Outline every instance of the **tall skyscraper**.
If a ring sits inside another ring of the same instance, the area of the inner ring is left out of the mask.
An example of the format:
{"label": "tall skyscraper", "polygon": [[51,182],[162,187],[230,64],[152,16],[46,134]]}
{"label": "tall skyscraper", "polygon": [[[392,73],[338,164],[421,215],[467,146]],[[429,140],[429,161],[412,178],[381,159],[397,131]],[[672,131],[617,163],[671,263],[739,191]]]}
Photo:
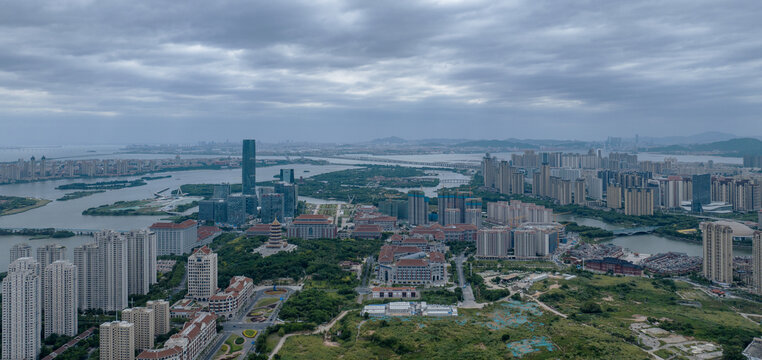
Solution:
{"label": "tall skyscraper", "polygon": [[711,281],[728,284],[732,284],[733,256],[732,248],[733,236],[733,230],[729,224],[725,222],[702,222],[700,225],[703,237],[703,273],[704,277]]}
{"label": "tall skyscraper", "polygon": [[424,192],[420,190],[410,190],[408,193],[408,217],[410,225],[424,225],[427,223],[428,211],[428,201],[426,197]]}
{"label": "tall skyscraper", "polygon": [[298,202],[298,185],[283,182],[275,183],[275,192],[283,195],[284,208],[284,212],[283,216],[286,218],[292,218],[296,217],[296,213]]}
{"label": "tall skyscraper", "polygon": [[155,300],[146,302],[146,307],[152,309],[154,312],[155,326],[154,324],[155,335],[162,335],[168,333],[170,329],[170,306],[168,301],[164,300]]}
{"label": "tall skyscraper", "polygon": [[216,294],[217,290],[217,254],[207,247],[207,245],[195,250],[196,251],[188,258],[187,269],[188,296],[200,301],[208,301],[210,297]]}
{"label": "tall skyscraper", "polygon": [[76,336],[78,332],[78,327],[77,310],[78,306],[77,281],[77,270],[76,266],[69,262],[61,260],[57,260],[46,267],[43,272],[44,283],[43,296],[44,318],[44,337],[46,338],[52,334],[72,336]]}
{"label": "tall skyscraper", "polygon": [[13,245],[10,250],[10,262],[12,262],[19,258],[28,257],[32,256],[31,246],[26,243],[19,243]]}
{"label": "tall skyscraper", "polygon": [[243,139],[242,160],[242,192],[246,195],[256,195],[256,145],[255,140],[251,139]]}
{"label": "tall skyscraper", "polygon": [[498,163],[496,158],[491,156],[488,152],[482,160],[482,169],[483,183],[484,187],[491,188],[497,188],[498,167]]}
{"label": "tall skyscraper", "polygon": [[281,181],[282,181],[289,184],[293,184],[295,181],[295,174],[294,169],[280,169],[280,175]]}
{"label": "tall skyscraper", "polygon": [[99,248],[102,273],[99,274],[100,291],[99,298],[100,308],[106,311],[120,311],[128,306],[128,278],[129,272],[127,239],[119,233],[109,230],[95,233],[95,238]]}
{"label": "tall skyscraper", "polygon": [[762,231],[755,231],[753,235],[752,263],[753,269],[753,286],[756,293],[762,295]]}
{"label": "tall skyscraper", "polygon": [[212,199],[225,199],[229,196],[231,195],[231,188],[230,184],[226,183],[222,183],[224,184],[215,184],[213,187],[213,192]]}
{"label": "tall skyscraper", "polygon": [[261,196],[261,211],[260,215],[262,223],[270,223],[277,218],[282,220],[285,216],[285,198],[284,194],[276,193],[268,193]]}
{"label": "tall skyscraper", "polygon": [[99,336],[100,338],[100,360],[131,360],[135,359],[135,325],[125,321],[114,321],[101,324]]}
{"label": "tall skyscraper", "polygon": [[9,267],[7,276],[2,283],[2,359],[37,359],[41,345],[41,302],[40,271],[39,264],[30,257],[22,257],[12,262]]}
{"label": "tall skyscraper", "polygon": [[157,282],[156,272],[157,265],[156,261],[157,251],[157,238],[154,232],[147,230],[134,230],[124,234],[127,240],[128,278],[128,294],[139,294],[143,295],[149,292],[150,285]]}
{"label": "tall skyscraper", "polygon": [[151,349],[154,347],[155,327],[155,315],[153,309],[142,307],[136,307],[123,310],[122,313],[122,320],[134,324],[134,337],[135,349],[142,350]]}
{"label": "tall skyscraper", "polygon": [[99,249],[97,244],[91,243],[74,248],[74,263],[76,267],[77,275],[77,302],[79,309],[85,310],[88,309],[95,309],[99,307],[97,296],[99,292],[99,281],[98,277],[101,272],[101,265]]}
{"label": "tall skyscraper", "polygon": [[703,206],[709,204],[711,201],[711,174],[704,174],[702,175],[692,175],[692,203],[691,208],[692,212],[703,212]]}

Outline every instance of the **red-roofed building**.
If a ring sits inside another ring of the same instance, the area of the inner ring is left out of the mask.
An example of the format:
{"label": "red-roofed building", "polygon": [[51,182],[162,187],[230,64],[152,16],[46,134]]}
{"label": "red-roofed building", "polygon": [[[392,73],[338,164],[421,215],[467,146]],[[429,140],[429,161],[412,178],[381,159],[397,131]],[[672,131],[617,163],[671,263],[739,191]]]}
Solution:
{"label": "red-roofed building", "polygon": [[397,225],[397,218],[395,217],[385,215],[376,213],[371,214],[363,214],[354,218],[354,223],[357,225],[380,225],[384,231],[394,231]]}
{"label": "red-roofed building", "polygon": [[306,215],[301,215],[294,219],[287,230],[287,236],[292,238],[313,239],[328,238],[333,239],[337,238],[337,228],[330,219],[329,217],[322,215],[304,214]]}
{"label": "red-roofed building", "polygon": [[180,255],[190,253],[193,248],[198,245],[199,236],[198,231],[198,225],[196,221],[192,220],[186,220],[180,223],[155,223],[150,226],[150,230],[156,233],[157,243],[157,255]]}
{"label": "red-roofed building", "polygon": [[198,229],[198,245],[208,244],[212,242],[212,240],[224,232],[219,228],[215,226],[200,226]]}
{"label": "red-roofed building", "polygon": [[433,252],[425,253],[419,247],[413,246],[406,246],[384,245],[381,249],[378,260],[379,264],[378,279],[385,284],[404,284],[427,285],[444,285],[447,280],[446,262],[443,254],[439,252]]}
{"label": "red-roofed building", "polygon": [[352,233],[352,237],[359,239],[379,239],[382,237],[382,233],[383,229],[380,225],[356,225]]}
{"label": "red-roofed building", "polygon": [[244,306],[254,293],[253,280],[247,277],[241,276],[234,276],[230,281],[230,285],[223,291],[217,293],[209,299],[209,310],[219,316],[227,318],[232,318]]}
{"label": "red-roofed building", "polygon": [[216,328],[216,322],[217,316],[211,313],[203,312],[199,312],[192,319],[185,323],[182,330],[176,334],[172,335],[165,343],[163,348],[157,349],[146,350],[139,354],[137,359],[154,359],[189,360],[196,359],[200,354],[215,338],[217,333]]}
{"label": "red-roofed building", "polygon": [[442,229],[445,235],[445,241],[448,242],[454,241],[463,242],[461,241],[475,242],[476,240],[478,229],[475,225],[471,224],[455,224],[446,226]]}
{"label": "red-roofed building", "polygon": [[245,232],[247,236],[269,236],[270,234],[270,224],[257,224],[252,226],[248,229]]}

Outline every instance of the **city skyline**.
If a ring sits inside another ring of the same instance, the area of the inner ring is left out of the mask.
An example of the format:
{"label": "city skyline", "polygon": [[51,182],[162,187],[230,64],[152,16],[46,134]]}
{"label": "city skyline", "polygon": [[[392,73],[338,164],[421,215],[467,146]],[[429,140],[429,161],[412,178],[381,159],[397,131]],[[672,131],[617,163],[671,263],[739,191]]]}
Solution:
{"label": "city skyline", "polygon": [[625,4],[600,2],[559,6],[552,2],[423,1],[392,5],[333,2],[186,4],[171,3],[141,7],[129,2],[52,2],[35,6],[12,0],[0,20],[7,36],[0,38],[0,90],[4,131],[0,139],[5,144],[110,143],[131,139],[149,142],[189,142],[212,139],[220,141],[245,132],[276,141],[322,139],[336,141],[427,133],[432,137],[450,137],[454,130],[463,138],[497,138],[560,137],[586,140],[607,136],[680,134],[686,131],[725,131],[762,135],[759,74],[762,70],[757,58],[761,8],[753,3],[724,4],[697,2],[661,4],[638,1]]}

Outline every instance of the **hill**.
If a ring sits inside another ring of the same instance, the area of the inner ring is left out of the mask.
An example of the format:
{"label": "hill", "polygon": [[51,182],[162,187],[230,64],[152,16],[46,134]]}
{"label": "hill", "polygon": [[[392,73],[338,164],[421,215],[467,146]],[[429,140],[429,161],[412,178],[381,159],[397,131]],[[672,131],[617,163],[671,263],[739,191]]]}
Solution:
{"label": "hill", "polygon": [[651,148],[647,150],[651,152],[670,153],[709,153],[725,156],[761,155],[762,155],[762,141],[752,138],[736,138],[734,139],[703,144],[681,145],[675,145]]}

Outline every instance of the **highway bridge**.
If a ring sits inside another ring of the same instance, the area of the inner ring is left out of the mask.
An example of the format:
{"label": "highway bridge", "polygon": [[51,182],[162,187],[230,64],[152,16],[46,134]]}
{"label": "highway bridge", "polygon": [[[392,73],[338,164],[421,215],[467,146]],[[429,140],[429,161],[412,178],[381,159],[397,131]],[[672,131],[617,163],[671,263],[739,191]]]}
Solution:
{"label": "highway bridge", "polygon": [[647,234],[653,232],[658,227],[648,226],[642,227],[628,228],[616,230],[612,230],[612,233],[616,236],[627,236],[643,234]]}

